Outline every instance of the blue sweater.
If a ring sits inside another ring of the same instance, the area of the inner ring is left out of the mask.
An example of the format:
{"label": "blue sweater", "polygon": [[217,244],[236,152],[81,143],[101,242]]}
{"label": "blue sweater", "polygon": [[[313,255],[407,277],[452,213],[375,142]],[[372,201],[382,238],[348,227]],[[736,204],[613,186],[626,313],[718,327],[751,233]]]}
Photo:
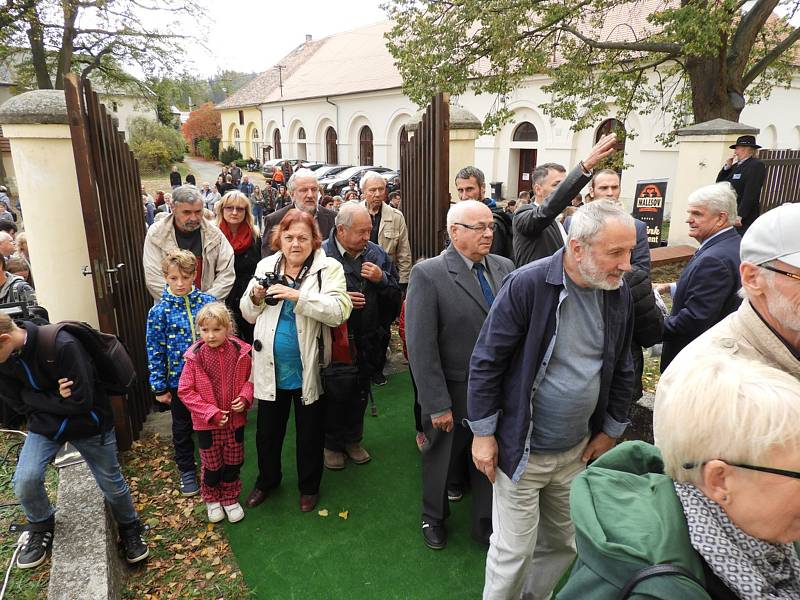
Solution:
{"label": "blue sweater", "polygon": [[146,346],[148,357],[149,383],[151,388],[156,395],[162,394],[169,389],[177,389],[184,362],[183,354],[197,339],[195,320],[196,315],[204,305],[215,301],[214,297],[193,288],[191,292],[185,296],[177,296],[171,293],[166,285],[161,298],[150,310],[148,314],[146,333]]}

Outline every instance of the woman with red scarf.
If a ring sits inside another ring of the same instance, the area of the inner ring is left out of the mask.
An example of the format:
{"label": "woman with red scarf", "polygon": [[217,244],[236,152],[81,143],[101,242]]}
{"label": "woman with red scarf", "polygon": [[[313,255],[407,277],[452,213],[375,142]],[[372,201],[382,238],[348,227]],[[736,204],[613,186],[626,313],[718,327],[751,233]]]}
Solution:
{"label": "woman with red scarf", "polygon": [[241,192],[233,190],[224,195],[220,201],[215,204],[216,223],[233,248],[235,256],[234,262],[235,282],[225,302],[234,316],[239,338],[252,344],[254,326],[243,319],[239,307],[241,298],[254,274],[256,266],[260,259],[261,241],[257,227],[255,227],[249,199]]}

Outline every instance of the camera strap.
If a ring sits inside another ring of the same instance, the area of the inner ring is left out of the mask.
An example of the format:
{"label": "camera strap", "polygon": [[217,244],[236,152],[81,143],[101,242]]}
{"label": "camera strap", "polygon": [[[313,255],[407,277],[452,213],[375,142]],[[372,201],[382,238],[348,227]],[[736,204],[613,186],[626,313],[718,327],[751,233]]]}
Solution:
{"label": "camera strap", "polygon": [[[298,290],[307,275],[313,263],[314,257],[314,252],[313,250],[304,263],[296,278],[293,278],[287,274],[283,273],[286,280],[291,282],[294,288]],[[277,261],[273,272],[276,278],[280,277],[280,269],[281,263],[285,261],[285,257],[283,257],[278,261]]]}

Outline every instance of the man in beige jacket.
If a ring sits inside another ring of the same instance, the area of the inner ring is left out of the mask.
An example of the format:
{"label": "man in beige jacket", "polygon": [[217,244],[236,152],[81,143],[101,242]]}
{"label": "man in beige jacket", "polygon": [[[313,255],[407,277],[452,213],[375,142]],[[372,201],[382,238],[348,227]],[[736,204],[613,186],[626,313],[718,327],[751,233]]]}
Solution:
{"label": "man in beige jacket", "polygon": [[398,270],[400,283],[403,288],[407,285],[412,264],[410,245],[405,219],[402,212],[386,204],[387,190],[386,180],[378,173],[369,170],[362,178],[360,185],[365,204],[372,219],[373,227],[370,240],[383,248],[391,258]]}
{"label": "man in beige jacket", "polygon": [[162,257],[171,250],[182,249],[192,251],[197,260],[195,287],[221,301],[227,297],[233,285],[235,278],[233,249],[221,231],[214,225],[203,217],[204,205],[202,196],[196,186],[184,185],[175,189],[173,193],[173,211],[164,218],[158,220],[148,229],[144,244],[143,261],[147,289],[154,299],[159,299],[163,291],[165,282],[161,266]]}
{"label": "man in beige jacket", "polygon": [[748,228],[741,241],[740,254],[741,295],[744,299],[739,309],[693,341],[680,352],[661,377],[659,388],[680,380],[686,369],[691,369],[696,360],[702,356],[719,353],[755,360],[783,370],[800,379],[800,235],[800,204],[784,204],[762,215]]}

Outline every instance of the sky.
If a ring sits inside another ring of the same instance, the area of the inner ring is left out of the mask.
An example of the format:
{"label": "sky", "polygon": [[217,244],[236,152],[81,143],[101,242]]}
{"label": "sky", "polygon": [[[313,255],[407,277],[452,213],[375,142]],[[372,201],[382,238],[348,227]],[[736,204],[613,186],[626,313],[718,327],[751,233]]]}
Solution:
{"label": "sky", "polygon": [[382,0],[348,0],[344,3],[333,0],[305,0],[301,2],[283,2],[248,0],[198,0],[204,6],[209,19],[210,34],[204,37],[204,42],[210,52],[203,49],[200,44],[187,44],[187,53],[192,63],[191,71],[197,75],[206,76],[225,69],[247,72],[262,72],[275,64],[293,49],[305,41],[306,34],[310,34],[314,39],[376,23],[387,18],[380,6]]}

